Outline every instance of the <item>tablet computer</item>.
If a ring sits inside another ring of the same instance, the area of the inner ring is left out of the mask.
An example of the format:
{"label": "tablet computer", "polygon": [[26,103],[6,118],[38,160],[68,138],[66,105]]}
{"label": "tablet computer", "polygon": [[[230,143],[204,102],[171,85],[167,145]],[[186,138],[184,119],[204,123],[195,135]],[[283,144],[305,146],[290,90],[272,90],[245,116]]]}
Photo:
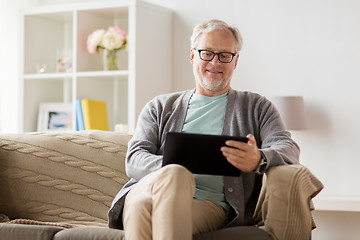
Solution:
{"label": "tablet computer", "polygon": [[178,164],[185,167],[194,174],[203,174],[229,176],[240,176],[241,171],[229,163],[223,155],[220,149],[225,143],[228,140],[233,140],[245,142],[249,140],[245,137],[235,136],[213,135],[199,134],[187,133],[170,132],[166,133],[165,144],[163,155],[163,161],[162,166],[170,164]]}

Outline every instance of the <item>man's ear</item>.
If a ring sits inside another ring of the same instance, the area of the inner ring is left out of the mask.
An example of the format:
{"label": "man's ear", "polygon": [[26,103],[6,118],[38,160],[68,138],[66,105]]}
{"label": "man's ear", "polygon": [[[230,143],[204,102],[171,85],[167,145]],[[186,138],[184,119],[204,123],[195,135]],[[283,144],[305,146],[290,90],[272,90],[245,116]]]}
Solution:
{"label": "man's ear", "polygon": [[193,64],[194,56],[194,51],[191,47],[190,56],[190,60],[191,64]]}
{"label": "man's ear", "polygon": [[234,70],[235,69],[236,69],[239,57],[239,53],[238,56],[237,54],[234,60],[235,60]]}

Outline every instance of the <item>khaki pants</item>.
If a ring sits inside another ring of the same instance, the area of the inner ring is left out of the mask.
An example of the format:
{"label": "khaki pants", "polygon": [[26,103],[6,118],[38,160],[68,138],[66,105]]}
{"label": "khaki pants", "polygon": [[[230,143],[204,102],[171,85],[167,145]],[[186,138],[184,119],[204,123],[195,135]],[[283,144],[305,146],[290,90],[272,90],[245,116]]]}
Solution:
{"label": "khaki pants", "polygon": [[[228,218],[224,210],[217,204],[211,201],[194,199],[195,185],[193,175],[183,167],[175,165],[170,165],[143,177],[128,194],[125,201],[123,216],[125,238],[133,240],[149,239],[162,240],[179,239],[183,240],[192,239],[192,234],[212,231],[223,227],[226,223]],[[311,230],[316,227],[311,214],[311,200],[323,187],[322,183],[305,167],[301,165],[285,165],[271,168],[265,175],[263,184],[254,216],[254,224],[263,229],[271,235],[274,240],[311,240]]]}
{"label": "khaki pants", "polygon": [[142,178],[127,195],[124,206],[123,219],[125,234],[125,239],[142,240],[156,239],[157,240],[169,240],[173,239],[186,240],[191,240],[193,234],[211,231],[221,228],[226,224],[228,217],[224,209],[218,204],[208,200],[194,199],[195,185],[194,178],[191,172],[180,166],[176,165],[169,165]]}

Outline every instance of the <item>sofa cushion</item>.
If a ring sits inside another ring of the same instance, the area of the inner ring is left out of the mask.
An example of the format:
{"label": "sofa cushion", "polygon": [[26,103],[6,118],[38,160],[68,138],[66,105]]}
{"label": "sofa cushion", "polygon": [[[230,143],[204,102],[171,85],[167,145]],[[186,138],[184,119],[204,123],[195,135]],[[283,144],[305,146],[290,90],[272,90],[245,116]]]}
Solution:
{"label": "sofa cushion", "polygon": [[238,240],[242,239],[247,240],[247,239],[256,240],[270,240],[272,239],[268,233],[261,229],[257,227],[251,226],[240,226],[238,227],[234,227],[226,228],[207,233],[196,235],[193,236],[193,240],[218,240],[222,239],[231,240]]}
{"label": "sofa cushion", "polygon": [[124,232],[121,230],[105,228],[97,227],[79,227],[81,228],[76,228],[68,229],[61,231],[55,234],[54,239],[55,240],[87,240],[91,239],[92,240],[121,240],[125,239],[124,236]]}
{"label": "sofa cushion", "polygon": [[31,225],[19,224],[0,224],[0,239],[13,240],[27,239],[36,240],[44,240],[53,239],[53,236],[58,232],[64,229],[66,229],[65,228],[53,226]]}

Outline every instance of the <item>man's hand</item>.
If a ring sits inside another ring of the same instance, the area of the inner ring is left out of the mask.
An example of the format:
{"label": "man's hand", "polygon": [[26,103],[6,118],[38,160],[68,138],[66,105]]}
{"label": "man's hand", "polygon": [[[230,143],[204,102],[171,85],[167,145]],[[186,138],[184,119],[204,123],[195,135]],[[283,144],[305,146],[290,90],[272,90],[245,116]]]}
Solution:
{"label": "man's hand", "polygon": [[247,137],[249,139],[247,143],[232,140],[226,141],[226,148],[225,146],[221,148],[222,153],[231,164],[242,171],[246,172],[250,172],[256,169],[259,164],[261,160],[261,153],[257,147],[255,138],[252,134],[248,134]]}

